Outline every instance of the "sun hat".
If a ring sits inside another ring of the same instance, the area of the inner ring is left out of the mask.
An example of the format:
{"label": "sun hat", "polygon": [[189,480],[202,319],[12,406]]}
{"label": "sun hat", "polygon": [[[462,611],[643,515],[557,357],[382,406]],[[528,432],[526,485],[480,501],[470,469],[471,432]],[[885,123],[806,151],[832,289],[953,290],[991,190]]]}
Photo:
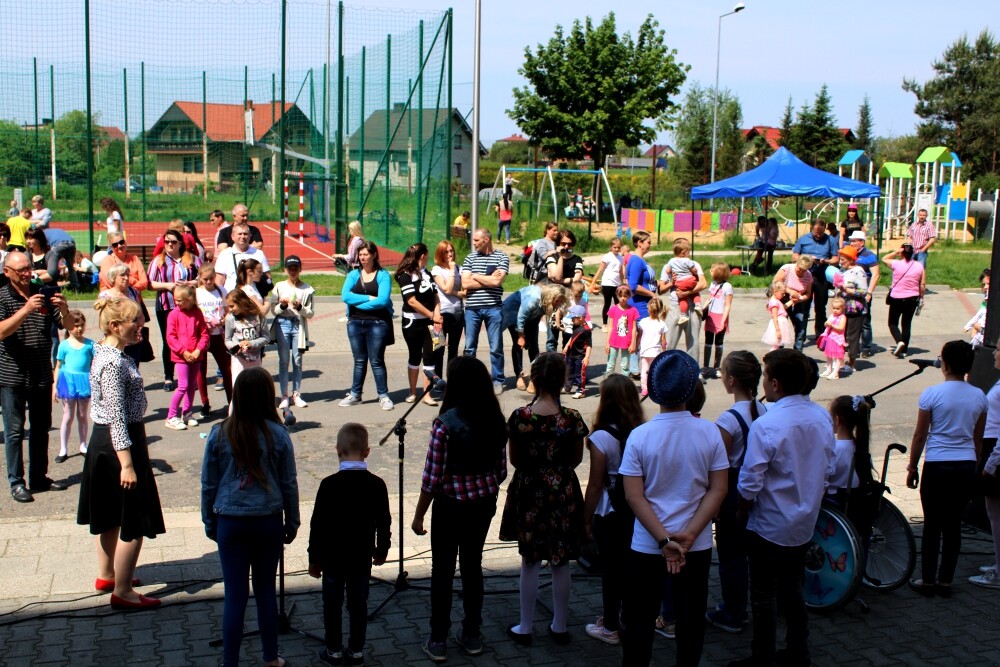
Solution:
{"label": "sun hat", "polygon": [[850,235],[849,240],[859,240],[866,241],[866,235],[864,231],[856,230]]}
{"label": "sun hat", "polygon": [[650,397],[656,404],[666,407],[676,407],[687,403],[691,399],[700,380],[700,369],[696,360],[686,353],[679,350],[668,350],[661,353],[655,358],[650,366],[647,377],[647,390]]}
{"label": "sun hat", "polygon": [[582,305],[574,305],[568,309],[567,314],[568,318],[584,318],[586,315],[586,308]]}

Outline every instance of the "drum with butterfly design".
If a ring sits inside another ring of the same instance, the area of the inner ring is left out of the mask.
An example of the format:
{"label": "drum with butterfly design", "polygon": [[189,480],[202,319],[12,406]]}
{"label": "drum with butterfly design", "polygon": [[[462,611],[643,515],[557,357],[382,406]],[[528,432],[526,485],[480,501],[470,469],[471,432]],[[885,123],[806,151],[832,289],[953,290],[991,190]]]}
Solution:
{"label": "drum with butterfly design", "polygon": [[812,539],[806,553],[804,592],[806,607],[818,611],[833,611],[855,598],[864,574],[864,560],[861,537],[846,516],[837,509],[824,506],[820,511]]}

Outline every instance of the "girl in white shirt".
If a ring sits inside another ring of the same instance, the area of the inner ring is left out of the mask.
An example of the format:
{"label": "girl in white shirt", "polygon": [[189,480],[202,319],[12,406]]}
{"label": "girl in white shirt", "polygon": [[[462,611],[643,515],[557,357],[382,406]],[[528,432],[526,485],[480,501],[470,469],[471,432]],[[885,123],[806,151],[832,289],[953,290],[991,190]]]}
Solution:
{"label": "girl in white shirt", "polygon": [[619,616],[622,604],[627,566],[627,557],[634,527],[634,515],[629,508],[615,507],[625,495],[619,493],[614,500],[609,495],[613,487],[617,492],[622,482],[618,472],[626,440],[632,431],[644,422],[644,415],[634,383],[624,375],[612,374],[601,383],[600,398],[592,429],[586,443],[590,458],[590,472],[585,499],[584,530],[588,540],[596,536],[602,560],[603,615],[598,617],[595,623],[586,625],[586,631],[589,636],[611,645],[619,645]]}
{"label": "girl in white shirt", "polygon": [[734,400],[732,407],[721,414],[716,422],[726,448],[729,460],[728,492],[716,519],[716,541],[719,554],[719,575],[723,602],[706,615],[706,620],[713,625],[728,632],[740,633],[749,620],[747,611],[749,583],[748,555],[742,541],[743,523],[737,517],[739,497],[736,487],[746,448],[746,442],[750,426],[767,409],[757,398],[762,371],[760,363],[753,353],[744,350],[733,352],[726,356],[721,367],[723,385]]}
{"label": "girl in white shirt", "polygon": [[[924,528],[921,540],[921,578],[909,581],[911,588],[926,596],[950,597],[953,577],[961,547],[961,527],[962,515],[975,480],[977,456],[981,449],[987,409],[986,397],[981,390],[967,383],[964,378],[972,366],[974,355],[971,344],[956,339],[945,344],[941,352],[941,369],[946,381],[928,388],[921,394],[916,426],[911,444],[906,486],[914,490],[919,485],[924,518]],[[926,446],[922,483],[917,470],[917,464]]]}
{"label": "girl in white shirt", "polygon": [[663,350],[666,346],[666,337],[668,330],[665,320],[666,310],[659,297],[653,297],[647,304],[649,316],[640,320],[637,325],[640,333],[639,348],[639,356],[641,363],[641,396],[645,397],[647,393],[647,377],[649,368],[652,362]]}
{"label": "girl in white shirt", "polygon": [[[983,439],[983,456],[987,457],[981,474],[984,490],[986,512],[991,524],[994,547],[995,561],[979,568],[981,574],[969,578],[970,583],[987,588],[1000,589],[1000,577],[998,577],[996,563],[1000,561],[1000,495],[995,495],[997,469],[1000,464],[1000,449],[997,445],[1000,434],[1000,380],[987,393],[988,410]],[[1000,348],[994,352],[994,366],[1000,370]],[[986,276],[987,282],[990,276]]]}

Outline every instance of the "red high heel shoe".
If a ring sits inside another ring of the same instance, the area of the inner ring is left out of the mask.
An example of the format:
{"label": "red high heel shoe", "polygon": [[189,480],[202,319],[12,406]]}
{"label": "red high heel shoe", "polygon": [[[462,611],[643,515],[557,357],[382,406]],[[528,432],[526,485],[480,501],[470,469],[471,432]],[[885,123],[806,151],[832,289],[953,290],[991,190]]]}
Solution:
{"label": "red high heel shoe", "polygon": [[139,601],[132,601],[121,598],[112,593],[110,603],[112,609],[119,610],[137,610],[155,607],[161,605],[161,600],[141,595]]}
{"label": "red high heel shoe", "polygon": [[[114,589],[115,583],[114,579],[107,579],[95,578],[95,589],[102,592],[112,592]],[[133,578],[131,584],[134,587],[141,585],[141,580],[138,578]]]}

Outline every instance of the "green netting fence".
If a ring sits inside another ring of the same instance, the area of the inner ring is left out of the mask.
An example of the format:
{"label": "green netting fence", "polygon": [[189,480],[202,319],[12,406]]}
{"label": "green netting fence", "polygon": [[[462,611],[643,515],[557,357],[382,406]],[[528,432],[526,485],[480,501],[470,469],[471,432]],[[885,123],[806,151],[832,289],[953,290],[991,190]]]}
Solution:
{"label": "green netting fence", "polygon": [[[301,193],[304,237],[322,255],[342,251],[348,221],[361,219],[367,238],[399,250],[418,240],[434,241],[448,234],[455,180],[471,177],[471,130],[452,92],[452,13],[378,9],[321,0],[168,0],[125,2],[113,0],[53,0],[42,7],[28,0],[7,0],[4,15],[15,25],[31,24],[38,38],[8,52],[0,67],[0,175],[4,193],[27,204],[33,194],[43,194],[57,224],[70,229],[86,246],[100,241],[104,215],[98,204],[102,197],[113,197],[124,211],[130,243],[160,233],[169,219],[203,222],[214,208],[229,212],[235,203],[247,203],[254,222],[271,230],[275,245],[269,253],[285,255],[283,190],[289,182],[289,234],[299,236]],[[248,129],[248,108],[252,108],[252,130]]]}

